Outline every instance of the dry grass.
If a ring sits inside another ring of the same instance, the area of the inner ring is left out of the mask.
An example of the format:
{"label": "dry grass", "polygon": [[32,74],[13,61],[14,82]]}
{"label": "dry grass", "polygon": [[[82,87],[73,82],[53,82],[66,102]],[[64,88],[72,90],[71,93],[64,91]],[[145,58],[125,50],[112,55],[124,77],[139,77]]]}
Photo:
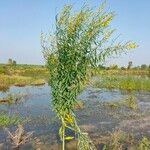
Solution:
{"label": "dry grass", "polygon": [[118,130],[114,131],[114,132],[110,134],[109,139],[104,143],[106,143],[103,148],[103,150],[150,150],[150,142],[147,137],[143,137],[142,139],[137,142],[134,138],[134,137],[129,134],[127,134],[121,131],[121,130]]}
{"label": "dry grass", "polygon": [[107,102],[106,105],[107,106],[111,108],[111,109],[115,109],[119,108],[124,107],[134,110],[137,110],[138,108],[138,103],[135,97],[131,96],[130,96],[125,99],[115,102]]}
{"label": "dry grass", "polygon": [[28,65],[19,65],[15,66],[5,65],[0,65],[0,91],[6,91],[10,88],[9,87],[13,85],[23,87],[21,86],[30,85],[34,85],[36,86],[45,84],[45,81],[48,81],[49,76],[48,78],[49,73],[45,66]]}
{"label": "dry grass", "polygon": [[29,77],[22,76],[12,75],[13,76],[7,75],[0,75],[0,91],[6,91],[9,87],[13,85],[23,87],[21,86],[30,85],[41,85],[45,84],[45,80],[44,79],[40,79]]}
{"label": "dry grass", "polygon": [[18,125],[18,127],[16,131],[14,132],[16,133],[11,133],[8,128],[5,128],[6,131],[8,135],[8,137],[11,141],[12,146],[15,148],[20,148],[18,147],[26,143],[30,142],[30,139],[33,133],[34,132],[31,132],[25,133],[24,129],[22,125]]}

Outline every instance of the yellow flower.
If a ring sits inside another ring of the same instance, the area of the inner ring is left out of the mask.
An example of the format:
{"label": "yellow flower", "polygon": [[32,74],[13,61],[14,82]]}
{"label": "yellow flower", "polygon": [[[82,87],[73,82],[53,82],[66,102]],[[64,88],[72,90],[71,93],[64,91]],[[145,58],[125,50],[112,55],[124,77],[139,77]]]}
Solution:
{"label": "yellow flower", "polygon": [[126,48],[129,49],[137,48],[138,46],[137,47],[136,43],[131,42],[127,44],[126,43]]}
{"label": "yellow flower", "polygon": [[102,21],[102,24],[101,22],[102,27],[106,27],[110,22],[112,20],[113,16],[110,16],[106,18]]}
{"label": "yellow flower", "polygon": [[73,123],[73,120],[71,115],[67,114],[65,118],[65,121],[71,124]]}

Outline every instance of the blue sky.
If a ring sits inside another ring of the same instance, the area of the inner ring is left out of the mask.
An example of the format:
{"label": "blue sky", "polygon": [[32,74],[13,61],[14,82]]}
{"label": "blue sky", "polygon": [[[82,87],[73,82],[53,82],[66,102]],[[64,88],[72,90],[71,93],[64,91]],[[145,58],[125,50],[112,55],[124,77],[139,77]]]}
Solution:
{"label": "blue sky", "polygon": [[[36,64],[43,64],[44,60],[42,56],[42,50],[40,44],[40,35],[41,31],[46,32],[53,29],[55,24],[54,18],[56,14],[64,5],[69,3],[74,5],[75,9],[81,7],[85,0],[0,0],[0,63],[6,63],[9,57],[17,61],[17,63]],[[117,15],[113,21],[112,26],[116,29],[117,34],[121,34],[120,40],[132,40],[138,43],[139,47],[132,52],[127,55],[122,55],[122,57],[117,59],[113,59],[106,62],[106,64],[114,63],[120,65],[127,65],[128,61],[132,60],[134,65],[146,64],[150,64],[150,0],[107,0],[107,9],[115,11]],[[103,1],[100,0],[86,0],[92,7],[97,6]]]}

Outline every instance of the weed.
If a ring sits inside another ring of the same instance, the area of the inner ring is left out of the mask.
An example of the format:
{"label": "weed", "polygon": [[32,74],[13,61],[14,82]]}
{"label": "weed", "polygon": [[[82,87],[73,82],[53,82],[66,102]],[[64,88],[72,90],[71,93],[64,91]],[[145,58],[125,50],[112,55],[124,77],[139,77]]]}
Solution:
{"label": "weed", "polygon": [[150,150],[150,141],[145,137],[143,137],[141,141],[140,141],[138,145],[137,150]]}
{"label": "weed", "polygon": [[135,110],[138,108],[138,104],[136,98],[132,96],[130,96],[124,100],[122,100],[115,102],[107,102],[106,105],[107,106],[111,108],[112,109],[116,109],[121,107],[124,106],[130,109]]}
{"label": "weed", "polygon": [[62,150],[66,149],[65,148],[65,139],[67,138],[65,134],[66,129],[70,129],[74,131],[78,138],[78,149],[83,150],[92,150],[96,149],[95,147],[85,133],[82,133],[76,121],[76,117],[74,113],[74,104],[76,103],[77,99],[76,100],[77,95],[82,88],[82,85],[86,83],[88,76],[89,68],[95,68],[99,63],[103,63],[105,60],[113,55],[120,55],[121,52],[126,52],[130,49],[136,48],[138,46],[133,42],[128,42],[121,44],[120,42],[113,45],[105,44],[103,43],[110,43],[109,41],[114,31],[113,29],[108,29],[110,23],[114,16],[114,12],[106,12],[104,9],[105,4],[104,3],[96,10],[88,8],[90,7],[85,6],[80,9],[82,10],[72,15],[72,6],[68,5],[64,6],[63,10],[56,17],[56,29],[53,33],[46,36],[42,33],[41,36],[41,44],[43,48],[43,53],[46,60],[47,64],[50,73],[50,81],[52,93],[52,100],[53,108],[61,122],[61,126],[59,132],[60,138],[62,142]]}
{"label": "weed", "polygon": [[12,125],[16,125],[21,122],[21,120],[18,116],[14,116],[10,117],[10,116],[4,114],[0,114],[0,125],[1,127],[10,125],[14,124]]}
{"label": "weed", "polygon": [[138,108],[138,104],[136,100],[133,96],[128,97],[124,102],[124,105],[131,109],[136,110]]}
{"label": "weed", "polygon": [[110,138],[109,139],[111,140],[107,141],[107,143],[108,144],[104,145],[103,150],[123,150],[123,141],[125,140],[126,136],[126,134],[120,130],[116,130],[116,131],[110,134]]}
{"label": "weed", "polygon": [[18,127],[14,134],[10,132],[8,128],[5,128],[5,130],[7,133],[8,135],[8,137],[11,141],[12,146],[13,144],[13,148],[18,148],[22,145],[28,142],[30,142],[30,139],[33,133],[34,132],[31,132],[25,133],[24,129],[22,125],[18,125]]}

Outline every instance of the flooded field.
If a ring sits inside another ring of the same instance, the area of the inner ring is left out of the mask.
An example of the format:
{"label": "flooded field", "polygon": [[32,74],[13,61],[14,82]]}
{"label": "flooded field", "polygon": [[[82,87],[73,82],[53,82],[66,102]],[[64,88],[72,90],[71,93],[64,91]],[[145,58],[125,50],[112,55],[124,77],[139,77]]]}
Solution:
{"label": "flooded field", "polygon": [[[117,90],[110,90],[97,88],[87,87],[78,95],[78,99],[83,102],[83,107],[76,109],[77,116],[80,120],[79,125],[83,131],[87,131],[92,139],[99,149],[101,144],[108,135],[112,132],[117,130],[121,130],[127,133],[132,133],[137,140],[144,136],[150,138],[150,92],[128,92]],[[9,94],[16,95],[20,95],[21,99],[17,102],[12,104],[6,104],[4,103],[0,104],[0,113],[7,114],[10,116],[18,116],[21,120],[26,132],[33,131],[33,144],[25,145],[26,149],[35,149],[36,145],[35,141],[40,142],[42,149],[51,149],[55,150],[59,149],[60,142],[58,133],[59,125],[57,119],[52,111],[51,104],[50,106],[51,98],[50,87],[46,84],[42,86],[31,86],[19,87],[13,86],[6,92],[0,92],[0,98],[5,99]],[[0,129],[0,143],[4,143],[3,149],[9,149],[10,143],[7,138],[7,134],[2,126]],[[131,97],[134,97],[137,106],[136,109],[131,108],[123,103],[119,103]],[[16,130],[16,125],[9,125],[8,128],[12,131]],[[74,148],[67,148],[71,150]]]}

